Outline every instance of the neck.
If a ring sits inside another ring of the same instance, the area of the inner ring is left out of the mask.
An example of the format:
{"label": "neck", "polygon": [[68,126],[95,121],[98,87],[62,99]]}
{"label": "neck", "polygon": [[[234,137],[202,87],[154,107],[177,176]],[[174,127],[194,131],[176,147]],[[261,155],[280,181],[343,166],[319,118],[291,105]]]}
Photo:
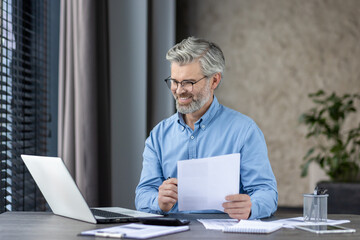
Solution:
{"label": "neck", "polygon": [[195,112],[187,114],[183,114],[183,117],[186,124],[193,130],[194,130],[195,123],[205,114],[210,107],[213,101],[213,97],[214,99],[213,95],[207,103],[205,103],[205,104],[202,108]]}

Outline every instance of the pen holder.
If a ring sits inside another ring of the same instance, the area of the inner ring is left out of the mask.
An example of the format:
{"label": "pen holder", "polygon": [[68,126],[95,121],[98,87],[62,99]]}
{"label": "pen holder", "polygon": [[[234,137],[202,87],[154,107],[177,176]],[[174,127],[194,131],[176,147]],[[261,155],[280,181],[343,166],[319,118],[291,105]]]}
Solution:
{"label": "pen holder", "polygon": [[326,222],[327,220],[327,206],[328,194],[320,195],[308,194],[304,194],[303,211],[303,213],[304,221],[311,222]]}

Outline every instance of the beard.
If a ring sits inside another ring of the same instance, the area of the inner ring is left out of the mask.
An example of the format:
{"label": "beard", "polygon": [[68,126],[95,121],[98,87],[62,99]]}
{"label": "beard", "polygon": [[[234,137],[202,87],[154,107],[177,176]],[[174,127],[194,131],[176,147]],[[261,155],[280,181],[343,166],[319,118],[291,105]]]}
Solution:
{"label": "beard", "polygon": [[[201,92],[200,92],[195,96],[194,94],[190,93],[183,93],[178,95],[174,95],[174,97],[176,101],[176,108],[178,112],[182,114],[186,114],[193,113],[199,110],[210,100],[211,96],[210,86],[209,81],[208,83]],[[189,104],[185,105],[183,104],[179,104],[179,103],[178,99],[183,97],[190,97],[193,99],[192,100]]]}

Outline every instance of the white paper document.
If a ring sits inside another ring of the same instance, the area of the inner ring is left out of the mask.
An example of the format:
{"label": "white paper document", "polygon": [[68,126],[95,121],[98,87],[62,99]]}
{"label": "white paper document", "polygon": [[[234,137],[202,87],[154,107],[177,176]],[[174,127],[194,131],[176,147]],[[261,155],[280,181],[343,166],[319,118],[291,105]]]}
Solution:
{"label": "white paper document", "polygon": [[132,223],[133,224],[129,224],[112,227],[92,230],[88,231],[81,232],[81,235],[86,236],[104,237],[111,238],[125,238],[142,239],[146,239],[175,233],[189,230],[189,226],[164,226],[148,225]]}
{"label": "white paper document", "polygon": [[178,161],[178,209],[181,211],[212,210],[218,210],[223,211],[222,205],[225,201],[227,195],[239,193],[240,177],[240,153],[232,154],[206,158],[188,160]]}
{"label": "white paper document", "polygon": [[240,221],[236,219],[197,219],[198,221],[202,223],[205,228],[209,230],[222,230],[227,227],[230,227],[235,225]]}

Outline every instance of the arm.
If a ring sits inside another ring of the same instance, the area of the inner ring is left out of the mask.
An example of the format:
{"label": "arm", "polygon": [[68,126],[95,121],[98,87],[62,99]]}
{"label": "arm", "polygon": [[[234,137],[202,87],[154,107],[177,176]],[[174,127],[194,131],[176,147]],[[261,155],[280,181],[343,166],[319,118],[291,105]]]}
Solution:
{"label": "arm", "polygon": [[254,219],[267,217],[276,211],[277,205],[277,187],[276,180],[271,168],[267,153],[267,149],[264,137],[260,129],[253,122],[250,126],[247,132],[241,152],[241,173],[240,193],[244,193],[227,196],[226,200],[230,202],[224,203],[224,211],[228,213],[230,217],[240,219]]}
{"label": "arm", "polygon": [[145,149],[143,155],[143,167],[141,175],[140,181],[136,189],[136,193],[135,204],[137,209],[141,211],[149,212],[153,213],[162,214],[166,213],[172,210],[177,201],[177,179],[173,178],[165,180],[165,178],[161,161],[157,154],[160,150],[156,150],[156,145],[153,140],[153,134],[151,133],[149,138],[145,141]]}
{"label": "arm", "polygon": [[145,143],[145,147],[143,155],[143,166],[141,174],[140,181],[136,189],[136,194],[135,201],[136,209],[140,211],[149,212],[159,214],[163,213],[160,208],[158,202],[158,189],[161,184],[165,180],[162,171],[161,165],[157,156],[152,135],[152,132]]}
{"label": "arm", "polygon": [[263,134],[256,124],[254,123],[250,126],[242,151],[241,174],[241,186],[244,192],[250,196],[252,204],[251,209],[251,214],[250,218],[252,219],[268,217],[276,211],[278,197],[276,180],[269,161],[266,143]]}

